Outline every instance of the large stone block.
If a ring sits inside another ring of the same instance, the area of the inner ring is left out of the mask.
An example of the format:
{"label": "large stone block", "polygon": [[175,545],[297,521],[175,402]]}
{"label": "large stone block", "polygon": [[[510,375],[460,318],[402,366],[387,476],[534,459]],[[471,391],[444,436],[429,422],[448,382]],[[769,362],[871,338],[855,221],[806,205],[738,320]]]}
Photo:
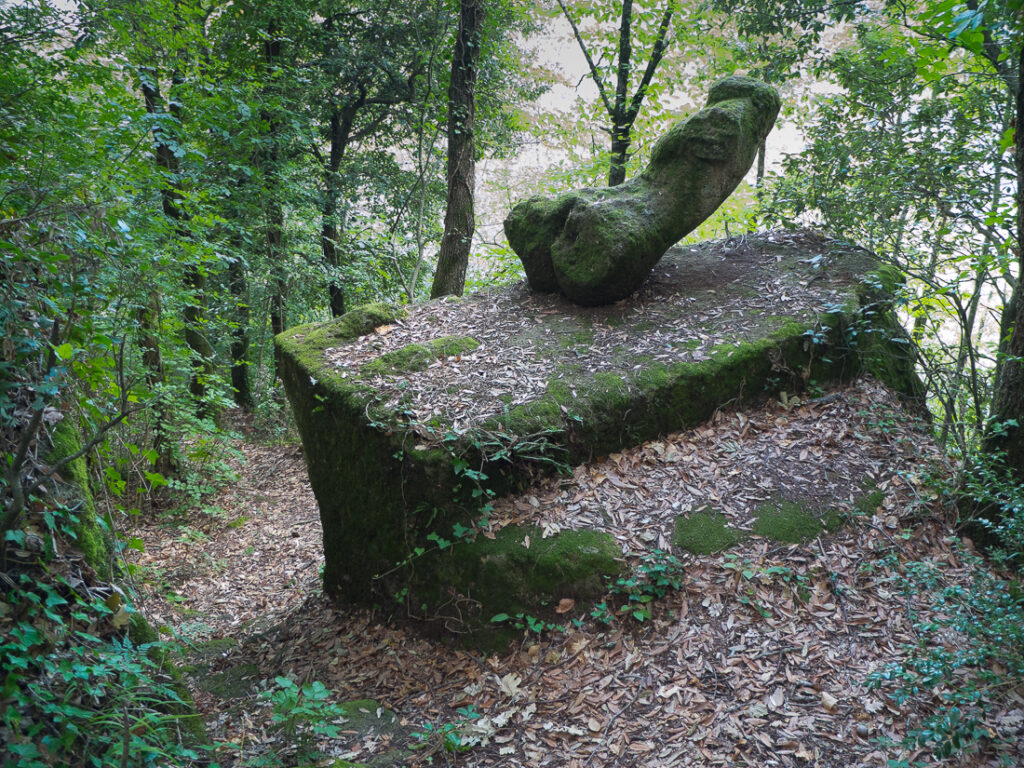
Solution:
{"label": "large stone block", "polygon": [[545,602],[573,596],[581,608],[616,571],[615,543],[605,532],[563,529],[552,538],[510,526],[486,530],[477,524],[490,498],[515,492],[538,477],[706,421],[722,404],[755,401],[776,393],[848,378],[867,368],[901,392],[920,395],[909,354],[886,303],[893,284],[870,253],[809,233],[774,233],[671,251],[636,296],[611,306],[580,308],[556,294],[537,294],[520,285],[402,308],[378,305],[359,309],[335,321],[291,329],[277,338],[283,380],[302,437],[311,483],[319,504],[324,534],[326,591],[347,602],[381,605],[400,597],[415,614],[442,617],[448,626],[485,626],[496,612],[541,614]]}

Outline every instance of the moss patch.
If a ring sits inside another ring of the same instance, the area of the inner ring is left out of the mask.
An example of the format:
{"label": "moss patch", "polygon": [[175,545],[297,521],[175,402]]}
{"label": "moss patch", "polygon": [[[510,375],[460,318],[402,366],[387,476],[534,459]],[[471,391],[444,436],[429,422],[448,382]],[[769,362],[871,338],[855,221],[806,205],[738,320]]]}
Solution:
{"label": "moss patch", "polygon": [[492,539],[479,535],[475,541],[455,545],[449,550],[435,554],[427,565],[433,573],[432,582],[427,588],[434,594],[416,593],[429,598],[432,605],[445,595],[450,603],[453,592],[465,598],[472,611],[463,611],[459,617],[467,621],[467,628],[475,631],[497,629],[489,624],[491,617],[499,613],[514,614],[524,612],[539,616],[552,612],[549,607],[563,598],[572,598],[582,604],[605,594],[607,582],[624,573],[621,548],[610,534],[592,530],[565,530],[544,539],[542,529],[512,525],[501,529]]}
{"label": "moss patch", "polygon": [[357,730],[364,733],[374,730],[379,733],[386,733],[393,732],[398,725],[398,719],[395,713],[385,708],[377,700],[362,699],[339,703],[340,707],[346,720],[345,728],[351,730]]}
{"label": "moss patch", "polygon": [[259,677],[259,669],[257,665],[251,664],[242,664],[222,671],[201,677],[196,683],[201,690],[212,694],[222,699],[233,699],[240,698],[248,694]]}
{"label": "moss patch", "polygon": [[[77,497],[78,507],[73,514],[77,519],[72,525],[78,549],[82,552],[86,562],[93,567],[102,578],[111,579],[111,552],[112,538],[107,527],[98,516],[90,484],[86,461],[84,456],[67,463],[61,471],[62,476],[69,481],[73,496]],[[49,457],[52,464],[76,453],[83,448],[78,428],[71,417],[66,417],[57,426],[52,436],[53,448]]]}
{"label": "moss patch", "polygon": [[396,322],[407,315],[407,311],[403,308],[388,303],[372,303],[354,309],[337,318],[335,322],[329,325],[331,329],[331,334],[337,341],[347,341],[369,333],[378,327]]}
{"label": "moss patch", "polygon": [[756,515],[753,531],[756,535],[787,543],[799,543],[817,536],[826,528],[817,516],[803,507],[793,502],[783,502],[777,505],[766,505],[759,508]]}
{"label": "moss patch", "polygon": [[372,375],[388,375],[408,373],[424,369],[436,360],[467,353],[479,347],[479,342],[469,337],[446,336],[423,343],[415,343],[386,353],[362,367],[363,374]]}
{"label": "moss patch", "polygon": [[856,499],[853,506],[855,512],[869,517],[875,514],[876,509],[884,503],[885,495],[883,490],[877,487]]}
{"label": "moss patch", "polygon": [[716,512],[696,512],[688,516],[681,515],[677,517],[673,537],[673,543],[685,550],[694,554],[706,555],[715,553],[734,546],[746,537],[742,532],[729,526],[724,515]]}
{"label": "moss patch", "polygon": [[840,529],[848,520],[848,515],[838,510],[833,509],[827,511],[821,516],[820,520],[827,532],[834,533]]}

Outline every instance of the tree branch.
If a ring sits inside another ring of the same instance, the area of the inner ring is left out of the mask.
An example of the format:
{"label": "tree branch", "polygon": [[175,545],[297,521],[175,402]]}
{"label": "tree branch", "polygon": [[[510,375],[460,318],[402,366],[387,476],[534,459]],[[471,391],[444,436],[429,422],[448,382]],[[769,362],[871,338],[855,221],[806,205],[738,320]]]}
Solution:
{"label": "tree branch", "polygon": [[667,48],[667,34],[674,11],[674,2],[670,2],[660,23],[657,39],[643,76],[637,90],[632,99],[628,113],[629,123],[632,124],[638,114],[647,90],[655,72]]}
{"label": "tree branch", "polygon": [[600,96],[610,116],[614,116],[614,110],[613,105],[608,97],[604,83],[587,47],[583,40],[579,30],[562,0],[557,0],[560,7],[571,26],[577,41],[584,55],[590,69],[593,78],[598,88]]}

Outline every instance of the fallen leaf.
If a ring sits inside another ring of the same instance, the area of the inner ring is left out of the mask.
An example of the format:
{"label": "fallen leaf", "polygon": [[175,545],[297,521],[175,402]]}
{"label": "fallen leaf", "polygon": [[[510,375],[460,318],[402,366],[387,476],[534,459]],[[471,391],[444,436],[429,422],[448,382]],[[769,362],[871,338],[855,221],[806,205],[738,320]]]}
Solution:
{"label": "fallen leaf", "polygon": [[513,672],[507,674],[500,679],[499,686],[500,691],[513,699],[519,694],[522,678],[517,674]]}
{"label": "fallen leaf", "polygon": [[562,598],[559,602],[556,608],[556,613],[561,614],[567,613],[573,609],[575,605],[575,601],[570,598]]}
{"label": "fallen leaf", "polygon": [[826,711],[831,712],[835,710],[838,703],[838,699],[826,691],[821,691],[821,697],[822,703]]}

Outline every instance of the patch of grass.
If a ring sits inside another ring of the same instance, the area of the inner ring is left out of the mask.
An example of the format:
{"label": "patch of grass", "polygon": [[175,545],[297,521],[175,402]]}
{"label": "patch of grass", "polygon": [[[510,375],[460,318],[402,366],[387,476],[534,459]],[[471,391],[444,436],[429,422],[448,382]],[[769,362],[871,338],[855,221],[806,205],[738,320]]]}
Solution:
{"label": "patch of grass", "polygon": [[817,537],[825,528],[821,520],[812,512],[794,502],[782,502],[777,505],[764,505],[757,510],[753,533],[781,542],[798,543]]}
{"label": "patch of grass", "polygon": [[693,513],[688,517],[681,515],[677,517],[673,539],[674,544],[691,553],[703,555],[712,554],[734,546],[746,537],[742,532],[728,525],[725,516],[717,512],[702,512]]}

